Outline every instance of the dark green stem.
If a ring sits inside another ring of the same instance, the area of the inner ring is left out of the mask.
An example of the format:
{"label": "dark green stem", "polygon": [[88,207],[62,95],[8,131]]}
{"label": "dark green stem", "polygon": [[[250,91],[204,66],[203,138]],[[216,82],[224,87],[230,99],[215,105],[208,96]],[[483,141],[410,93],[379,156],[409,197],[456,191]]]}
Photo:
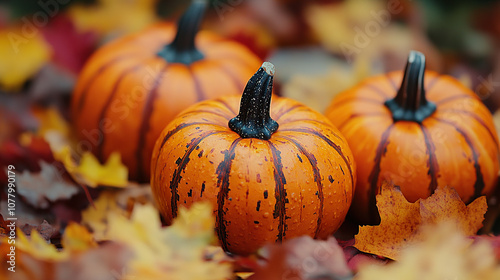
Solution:
{"label": "dark green stem", "polygon": [[433,114],[436,109],[436,105],[426,99],[424,84],[425,68],[425,57],[422,53],[415,51],[411,51],[408,58],[401,86],[395,98],[386,101],[385,104],[392,113],[393,119],[395,121],[413,121],[421,124],[426,118]]}
{"label": "dark green stem", "polygon": [[272,134],[277,130],[280,125],[270,117],[270,107],[273,84],[273,78],[275,70],[274,65],[268,62],[264,62],[257,72],[251,78],[248,82],[241,98],[240,111],[238,115],[229,121],[228,125],[230,129],[237,133],[243,138],[256,138],[264,140],[270,139]]}
{"label": "dark green stem", "polygon": [[203,55],[195,46],[195,38],[200,26],[201,21],[207,5],[206,0],[194,0],[188,9],[179,20],[176,36],[172,43],[166,46],[158,52],[158,55],[171,63],[182,63],[188,65],[196,61],[203,59]]}

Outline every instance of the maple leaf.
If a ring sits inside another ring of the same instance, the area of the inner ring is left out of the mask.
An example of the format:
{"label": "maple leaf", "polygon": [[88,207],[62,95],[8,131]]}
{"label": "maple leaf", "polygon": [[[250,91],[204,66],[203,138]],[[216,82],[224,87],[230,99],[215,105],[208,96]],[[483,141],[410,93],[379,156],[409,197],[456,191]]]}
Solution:
{"label": "maple leaf", "polygon": [[94,205],[89,207],[82,212],[82,219],[81,223],[88,226],[91,229],[96,240],[101,241],[106,239],[108,227],[108,216],[126,216],[127,212],[122,208],[118,204],[115,198],[115,193],[110,191],[105,191],[100,194],[97,200],[94,201]]}
{"label": "maple leaf", "polygon": [[315,240],[308,236],[304,236],[285,241],[282,245],[274,244],[264,248],[265,252],[268,257],[267,265],[255,269],[255,274],[249,277],[248,280],[287,279],[351,279],[351,272],[348,267],[342,250],[335,238],[331,237],[325,241]]}
{"label": "maple leaf", "polygon": [[52,108],[46,109],[34,108],[33,111],[40,123],[37,133],[48,142],[53,153],[54,158],[63,164],[65,168],[75,181],[86,186],[95,187],[102,185],[116,187],[126,187],[128,183],[128,169],[121,161],[119,153],[112,153],[105,163],[101,164],[94,155],[87,151],[83,152],[78,163],[76,159],[77,155],[72,147],[74,142],[70,127],[66,120],[60,114],[56,109]]}
{"label": "maple leaf", "polygon": [[41,171],[37,173],[32,173],[27,171],[17,174],[17,192],[22,197],[31,205],[37,208],[45,209],[49,207],[51,202],[54,202],[61,199],[68,199],[79,192],[79,188],[78,187],[65,181],[57,169],[52,165],[42,161],[40,163]]}
{"label": "maple leaf", "polygon": [[44,64],[50,60],[52,52],[50,47],[39,32],[33,26],[28,38],[26,35],[28,31],[18,25],[7,29],[0,30],[0,61],[3,61],[0,65],[0,88],[9,91],[16,91],[20,90],[24,83],[38,71]]}
{"label": "maple leaf", "polygon": [[121,35],[132,32],[138,31],[156,21],[157,17],[155,11],[157,0],[130,0],[126,1],[116,0],[98,0],[96,4],[92,5],[75,4],[69,8],[68,13],[75,23],[78,29],[85,31],[94,31],[103,36],[109,35],[113,33]]}
{"label": "maple leaf", "polygon": [[404,279],[411,280],[424,279],[435,280],[446,279],[481,280],[493,280],[500,279],[500,266],[497,262],[492,248],[487,242],[479,242],[472,244],[472,240],[463,235],[461,232],[456,230],[456,224],[449,221],[438,224],[430,224],[422,227],[421,231],[422,235],[421,241],[415,243],[411,246],[403,249],[397,262],[393,262],[385,266],[375,265],[367,265],[362,267],[356,276],[355,280],[365,280],[378,279],[397,280]]}
{"label": "maple leaf", "polygon": [[377,195],[377,205],[381,219],[380,225],[374,226],[361,226],[358,233],[355,237],[355,247],[364,252],[375,254],[397,260],[402,249],[422,239],[422,234],[419,229],[422,225],[435,224],[449,221],[454,224],[457,231],[467,235],[475,234],[481,227],[487,207],[485,196],[478,198],[466,207],[454,189],[450,187],[438,187],[434,194],[426,199],[420,199],[413,203],[408,202],[398,188],[387,183],[381,185],[381,193]]}

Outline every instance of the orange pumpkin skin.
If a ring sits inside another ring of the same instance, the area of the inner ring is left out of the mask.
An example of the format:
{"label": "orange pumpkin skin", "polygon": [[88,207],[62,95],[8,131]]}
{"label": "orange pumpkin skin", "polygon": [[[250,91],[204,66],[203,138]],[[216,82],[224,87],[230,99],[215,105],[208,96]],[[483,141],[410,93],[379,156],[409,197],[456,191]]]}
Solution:
{"label": "orange pumpkin skin", "polygon": [[176,215],[179,204],[188,206],[197,201],[205,200],[212,203],[216,220],[216,229],[223,249],[238,254],[250,254],[268,242],[276,242],[303,235],[325,238],[339,228],[346,215],[352,199],[355,183],[355,168],[351,153],[343,136],[324,116],[293,100],[273,96],[270,116],[279,123],[279,127],[269,140],[242,137],[228,127],[228,121],[236,115],[240,107],[240,97],[230,96],[215,100],[202,102],[183,112],[166,127],[156,143],[152,159],[151,187],[161,213],[169,223]]}
{"label": "orange pumpkin skin", "polygon": [[164,22],[136,34],[116,40],[99,49],[88,61],[79,77],[72,100],[71,109],[73,116],[74,127],[81,140],[81,150],[92,150],[102,162],[114,151],[120,151],[124,163],[129,169],[130,179],[142,182],[149,181],[150,164],[152,151],[155,142],[162,130],[179,112],[198,101],[229,94],[240,94],[247,80],[261,64],[260,60],[245,47],[237,43],[226,40],[210,32],[201,31],[196,36],[196,47],[205,57],[190,64],[178,63],[170,63],[158,55],[160,50],[171,43],[176,35],[176,25]]}
{"label": "orange pumpkin skin", "polygon": [[357,163],[357,187],[351,211],[361,223],[377,223],[378,215],[375,206],[375,197],[383,180],[399,186],[407,199],[412,202],[429,196],[437,187],[446,185],[454,187],[464,202],[469,202],[481,195],[490,195],[495,187],[499,169],[499,154],[498,141],[491,114],[474,93],[452,77],[440,75],[430,71],[425,71],[424,86],[427,99],[436,105],[436,110],[428,117],[420,123],[413,121],[395,121],[391,112],[383,103],[395,97],[403,78],[403,72],[394,72],[369,78],[353,88],[342,93],[335,97],[325,114],[340,130],[347,140]]}

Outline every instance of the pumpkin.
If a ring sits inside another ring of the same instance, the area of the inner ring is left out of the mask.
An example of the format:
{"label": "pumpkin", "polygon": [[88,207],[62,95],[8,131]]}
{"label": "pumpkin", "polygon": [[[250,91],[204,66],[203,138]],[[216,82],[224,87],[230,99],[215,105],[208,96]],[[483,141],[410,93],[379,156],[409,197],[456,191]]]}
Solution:
{"label": "pumpkin", "polygon": [[410,202],[427,197],[435,191],[438,186],[449,186],[454,187],[464,202],[469,202],[482,195],[490,195],[496,184],[499,168],[499,157],[498,140],[491,114],[474,93],[452,77],[425,70],[425,57],[421,52],[411,51],[404,72],[394,72],[369,78],[358,85],[336,96],[325,112],[327,117],[337,126],[347,139],[357,165],[357,185],[351,213],[362,223],[375,223],[380,220],[375,204],[375,197],[383,180],[399,185],[402,192]]}
{"label": "pumpkin", "polygon": [[114,151],[120,152],[123,162],[129,169],[130,179],[145,182],[149,182],[150,163],[153,146],[162,129],[182,110],[199,101],[229,94],[240,94],[244,87],[248,78],[262,62],[243,45],[222,38],[211,32],[197,32],[207,1],[195,1],[179,20],[178,29],[172,23],[162,23],[151,27],[139,33],[109,43],[96,52],[88,61],[79,77],[72,100],[71,109],[74,127],[80,139],[78,150],[83,151],[91,150],[102,162]]}
{"label": "pumpkin", "polygon": [[271,101],[274,66],[266,61],[249,81],[241,97],[229,96],[214,100],[202,102],[186,110],[168,125],[157,140],[152,157],[151,186],[161,213],[169,223],[176,217],[179,205],[188,206],[197,201],[208,201],[212,203],[216,220],[216,230],[222,247],[227,251],[239,254],[250,254],[267,242],[279,242],[286,239],[304,235],[320,238],[325,238],[337,229],[343,221],[350,205],[354,191],[355,181],[355,168],[351,152],[344,138],[323,115],[291,99],[276,97]]}

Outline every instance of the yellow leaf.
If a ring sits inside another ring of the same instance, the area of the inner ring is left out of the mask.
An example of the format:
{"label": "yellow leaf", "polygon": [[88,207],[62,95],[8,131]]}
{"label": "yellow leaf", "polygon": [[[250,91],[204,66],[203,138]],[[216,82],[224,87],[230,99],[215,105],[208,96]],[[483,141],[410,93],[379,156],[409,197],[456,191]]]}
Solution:
{"label": "yellow leaf", "polygon": [[126,216],[126,211],[118,206],[115,198],[115,194],[110,191],[105,191],[100,194],[97,200],[94,201],[94,206],[89,206],[86,210],[82,211],[82,224],[86,225],[92,229],[95,239],[99,241],[105,240],[107,235],[108,223],[108,216]]}
{"label": "yellow leaf", "polygon": [[90,30],[99,32],[103,37],[112,33],[124,34],[138,31],[156,21],[157,17],[155,13],[157,0],[98,0],[96,4],[92,6],[80,4],[72,5],[69,10],[69,14],[80,30],[86,31]]}
{"label": "yellow leaf", "polygon": [[76,223],[72,222],[66,228],[62,240],[62,244],[64,249],[72,252],[73,253],[83,252],[93,248],[97,247],[97,243],[96,243],[92,234],[84,227]]}
{"label": "yellow leaf", "polygon": [[446,222],[435,225],[422,227],[423,241],[403,250],[398,261],[384,266],[374,265],[362,266],[355,279],[358,280],[376,280],[374,279],[398,280],[402,279],[409,280],[425,279],[428,280],[440,280],[444,279],[457,280],[493,280],[500,279],[500,265],[496,262],[493,250],[487,241],[475,243],[471,245],[472,241],[456,230],[456,225],[450,222]]}
{"label": "yellow leaf", "polygon": [[38,71],[46,62],[50,60],[52,51],[50,46],[46,42],[38,30],[34,29],[29,32],[19,27],[11,28],[0,31],[0,62],[0,87],[6,90],[19,90],[24,83]]}
{"label": "yellow leaf", "polygon": [[34,229],[31,234],[29,239],[22,231],[18,229],[16,233],[16,248],[36,258],[53,261],[61,261],[66,259],[70,256],[65,252],[61,252],[56,249],[56,247],[49,243]]}

